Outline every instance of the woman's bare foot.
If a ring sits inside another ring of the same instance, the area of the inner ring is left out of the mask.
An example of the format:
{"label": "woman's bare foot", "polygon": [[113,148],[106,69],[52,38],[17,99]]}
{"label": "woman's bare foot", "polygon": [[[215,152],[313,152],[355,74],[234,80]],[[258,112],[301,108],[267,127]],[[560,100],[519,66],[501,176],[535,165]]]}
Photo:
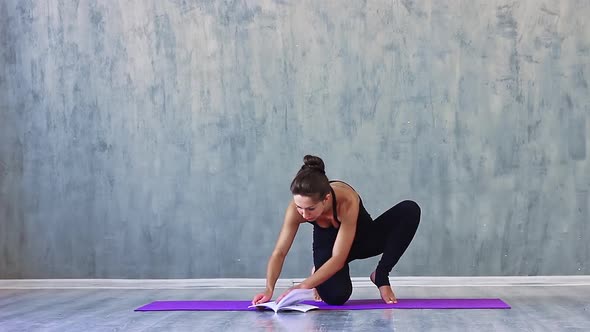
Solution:
{"label": "woman's bare foot", "polygon": [[322,301],[321,297],[319,295],[319,293],[318,293],[316,288],[313,288],[314,298],[315,301],[320,302]]}
{"label": "woman's bare foot", "polygon": [[[385,303],[397,303],[397,300],[393,291],[390,285],[385,285],[378,287],[381,296]],[[370,276],[370,280],[376,285],[375,280],[375,271],[373,271]]]}

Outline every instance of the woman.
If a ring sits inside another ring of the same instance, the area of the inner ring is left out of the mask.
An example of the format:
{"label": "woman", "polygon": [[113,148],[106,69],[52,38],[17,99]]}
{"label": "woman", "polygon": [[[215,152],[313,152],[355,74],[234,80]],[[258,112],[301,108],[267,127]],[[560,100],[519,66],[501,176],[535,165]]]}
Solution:
{"label": "woman", "polygon": [[352,187],[342,181],[329,181],[325,174],[325,167],[321,158],[308,155],[304,157],[304,164],[291,183],[292,200],[286,210],[284,222],[275,247],[267,265],[266,290],[253,298],[252,304],[267,302],[271,299],[286,256],[292,244],[300,224],[305,223],[313,223],[313,252],[314,268],[311,276],[282,294],[277,300],[278,301],[294,288],[315,289],[318,296],[327,304],[342,305],[349,299],[352,289],[348,263],[353,260],[366,258],[382,254],[380,261],[370,276],[371,281],[378,287],[382,299],[387,303],[393,303],[397,301],[389,282],[389,273],[403,254],[413,238],[418,226],[421,212],[419,207],[414,201],[403,201],[394,206],[373,221],[363,205],[361,198]]}

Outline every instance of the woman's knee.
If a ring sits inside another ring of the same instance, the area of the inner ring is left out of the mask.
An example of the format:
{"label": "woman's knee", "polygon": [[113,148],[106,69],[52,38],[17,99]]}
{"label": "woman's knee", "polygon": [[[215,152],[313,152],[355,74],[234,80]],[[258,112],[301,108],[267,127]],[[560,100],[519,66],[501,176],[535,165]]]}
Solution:
{"label": "woman's knee", "polygon": [[350,297],[352,293],[352,284],[348,276],[346,280],[338,280],[338,281],[331,279],[317,287],[316,288],[322,300],[326,303],[332,305],[341,305],[345,303]]}
{"label": "woman's knee", "polygon": [[420,222],[421,210],[420,206],[414,201],[410,200],[405,200],[399,203],[402,206],[406,213],[406,215],[411,216],[411,221],[415,222],[417,225]]}
{"label": "woman's knee", "polygon": [[335,293],[325,294],[320,294],[320,296],[324,302],[330,305],[343,305],[350,297],[351,293],[349,292],[333,292]]}

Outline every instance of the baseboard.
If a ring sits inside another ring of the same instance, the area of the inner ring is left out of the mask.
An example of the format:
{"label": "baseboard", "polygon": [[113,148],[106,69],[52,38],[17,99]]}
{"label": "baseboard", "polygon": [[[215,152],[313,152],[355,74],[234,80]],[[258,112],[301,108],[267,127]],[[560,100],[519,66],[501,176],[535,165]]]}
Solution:
{"label": "baseboard", "polygon": [[[8,279],[0,280],[0,289],[183,289],[206,288],[263,288],[265,284],[265,279],[231,278],[218,278],[214,279]],[[541,286],[545,287],[564,286],[590,286],[590,276],[512,276],[468,277],[390,277],[391,284],[397,287],[500,287],[525,286]],[[287,288],[302,281],[302,277],[293,279],[278,279],[276,288]],[[353,287],[374,287],[367,277],[352,278]]]}

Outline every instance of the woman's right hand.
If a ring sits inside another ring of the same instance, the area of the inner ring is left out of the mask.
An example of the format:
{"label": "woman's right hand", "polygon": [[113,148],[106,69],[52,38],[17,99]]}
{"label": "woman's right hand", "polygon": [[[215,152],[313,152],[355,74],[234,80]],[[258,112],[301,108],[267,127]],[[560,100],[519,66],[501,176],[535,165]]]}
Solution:
{"label": "woman's right hand", "polygon": [[255,295],[252,301],[252,305],[268,302],[271,300],[273,293],[270,291],[265,291],[265,292]]}

